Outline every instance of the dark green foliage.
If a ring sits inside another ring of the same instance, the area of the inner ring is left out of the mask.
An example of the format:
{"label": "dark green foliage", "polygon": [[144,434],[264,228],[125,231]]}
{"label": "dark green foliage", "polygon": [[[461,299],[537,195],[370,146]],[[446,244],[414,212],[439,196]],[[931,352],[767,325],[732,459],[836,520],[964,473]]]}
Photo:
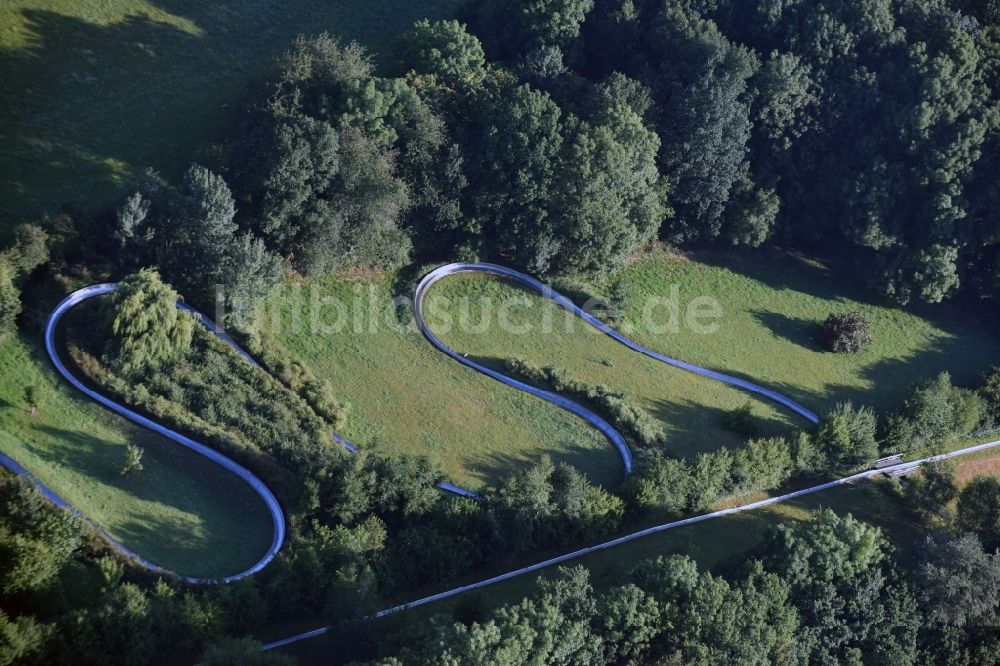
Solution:
{"label": "dark green foliage", "polygon": [[854,408],[850,402],[840,404],[822,417],[812,437],[815,446],[834,467],[843,470],[870,466],[878,456],[879,450],[876,438],[877,419],[871,409],[864,407]]}
{"label": "dark green foliage", "polygon": [[690,466],[684,460],[657,455],[650,459],[641,474],[634,475],[629,481],[629,496],[638,507],[649,509],[656,507],[672,512],[679,512],[687,508],[691,491],[692,477]]}
{"label": "dark green foliage", "polygon": [[692,462],[656,455],[645,461],[642,469],[629,480],[626,493],[639,509],[658,508],[673,512],[705,510],[712,503],[726,496],[773,489],[788,480],[796,470],[811,469],[801,463],[798,456],[811,455],[802,449],[793,447],[783,438],[749,439],[744,446],[734,452],[724,448],[711,453],[702,453]]}
{"label": "dark green foliage", "polygon": [[952,625],[959,627],[969,624],[976,625],[992,625],[996,623],[998,607],[1000,603],[1000,560],[995,553],[986,553],[976,535],[964,534],[953,540],[943,537],[933,538],[928,536],[924,548],[923,561],[919,567],[920,587],[919,600],[929,623]]}
{"label": "dark green foliage", "polygon": [[736,493],[761,491],[776,488],[791,476],[793,468],[793,459],[791,447],[784,438],[773,437],[761,439],[751,439],[733,453],[732,476],[732,484]]}
{"label": "dark green foliage", "polygon": [[515,0],[511,2],[500,0],[490,0],[480,3],[475,3],[469,7],[474,19],[474,27],[477,34],[481,35],[493,55],[506,58],[544,46],[567,47],[580,35],[581,25],[594,4],[594,0]]}
{"label": "dark green foliage", "polygon": [[865,317],[857,312],[848,312],[838,314],[834,313],[829,315],[822,325],[822,335],[825,346],[834,353],[857,353],[862,351],[870,345],[873,341],[869,323]]}
{"label": "dark green foliage", "polygon": [[465,141],[467,154],[476,156],[476,162],[469,164],[470,182],[469,195],[473,213],[488,238],[492,239],[501,255],[509,256],[515,264],[535,272],[546,272],[559,249],[556,203],[558,158],[563,148],[561,110],[547,94],[498,76],[487,80],[475,101],[475,120]]}
{"label": "dark green foliage", "polygon": [[725,415],[725,424],[727,428],[747,438],[755,437],[758,433],[758,427],[754,417],[752,405],[749,400],[740,406],[734,409]]}
{"label": "dark green foliage", "polygon": [[848,659],[866,654],[877,664],[891,658],[894,663],[914,663],[919,617],[914,599],[908,588],[894,573],[889,560],[889,548],[878,529],[849,517],[841,518],[829,510],[823,510],[807,523],[779,525],[765,548],[764,567],[781,577],[790,586],[790,601],[798,609],[803,627],[798,637],[812,664]]}
{"label": "dark green foliage", "polygon": [[195,324],[192,315],[177,308],[178,294],[168,285],[163,282],[156,271],[151,269],[144,269],[122,280],[113,294],[107,310],[107,317],[113,341],[110,358],[127,373],[131,373],[157,367],[166,361],[185,353],[190,346]]}
{"label": "dark green foliage", "polygon": [[904,488],[907,498],[916,509],[930,517],[945,517],[946,509],[959,493],[958,485],[955,481],[953,469],[942,463],[922,465],[920,478],[908,476],[903,478]]}
{"label": "dark green foliage", "polygon": [[17,317],[21,311],[20,292],[15,285],[13,270],[6,259],[0,255],[0,339],[8,336],[15,330]]}
{"label": "dark green foliage", "polygon": [[988,427],[1000,424],[1000,368],[994,368],[984,375],[978,391],[983,400],[983,409],[984,421]]}
{"label": "dark green foliage", "polygon": [[375,78],[362,49],[354,43],[344,47],[325,33],[312,40],[299,39],[281,63],[281,71],[266,108],[254,113],[246,140],[233,154],[232,170],[246,206],[247,223],[255,225],[270,247],[292,260],[295,266],[307,274],[324,274],[355,265],[395,267],[408,257],[410,242],[398,226],[410,203],[407,184],[399,178],[394,145],[420,140],[430,129],[417,125],[418,138],[406,136],[417,99],[404,83]]}
{"label": "dark green foliage", "polygon": [[598,486],[592,485],[574,469],[565,465],[555,466],[546,456],[540,463],[519,474],[506,477],[494,491],[487,494],[486,506],[495,530],[504,535],[506,556],[510,557],[518,553],[527,552],[544,542],[565,541],[575,538],[595,536],[616,529],[624,512],[623,501]]}
{"label": "dark green foliage", "polygon": [[274,650],[264,652],[260,651],[260,643],[250,638],[238,638],[212,644],[205,652],[203,663],[207,666],[293,666],[296,662],[294,658]]}
{"label": "dark green foliage", "polygon": [[49,238],[47,233],[37,225],[23,224],[17,226],[14,231],[14,245],[0,253],[0,341],[15,330],[17,318],[21,311],[20,290],[26,278],[37,268],[49,260]]}
{"label": "dark green foliage", "polygon": [[656,167],[656,156],[661,144],[656,134],[645,125],[640,115],[618,96],[614,87],[600,88],[601,106],[593,110],[591,122],[578,122],[569,132],[565,149],[566,153],[558,203],[558,213],[566,220],[559,225],[566,229],[558,264],[595,273],[621,264],[635,249],[654,238],[666,214],[665,201],[667,188]]}
{"label": "dark green foliage", "polygon": [[899,411],[889,415],[885,428],[886,449],[893,452],[905,452],[921,450],[937,450],[957,438],[970,434],[977,429],[982,419],[983,401],[979,395],[969,390],[952,386],[948,373],[941,373],[938,377],[915,388]]}
{"label": "dark green foliage", "polygon": [[[735,187],[748,171],[747,153],[751,124],[747,98],[749,81],[760,65],[751,51],[728,40],[713,23],[674,3],[667,3],[652,19],[646,35],[649,69],[644,78],[659,103],[657,124],[662,138],[661,167],[672,188],[672,202],[678,217],[666,228],[665,235],[674,241],[713,240],[720,234],[725,210]],[[754,234],[744,233],[748,240],[754,240]]]}
{"label": "dark green foliage", "polygon": [[957,507],[957,519],[961,526],[977,535],[986,549],[991,552],[1000,546],[1000,481],[992,477],[979,476],[967,484],[960,492]]}
{"label": "dark green foliage", "polygon": [[12,248],[3,253],[7,258],[16,273],[21,276],[26,276],[49,260],[49,236],[47,232],[37,225],[29,224],[20,224],[14,230],[14,244]]}
{"label": "dark green foliage", "polygon": [[32,659],[37,659],[51,633],[51,626],[40,624],[33,616],[10,617],[0,608],[0,666],[12,666],[16,664],[27,663]]}
{"label": "dark green foliage", "polygon": [[564,569],[542,581],[540,593],[519,603],[499,608],[487,618],[467,624],[433,623],[414,637],[412,632],[396,638],[398,656],[376,662],[385,666],[407,663],[467,663],[500,664],[558,663],[769,664],[827,663],[916,663],[920,612],[908,588],[896,575],[880,532],[849,517],[843,519],[822,511],[805,524],[780,526],[768,539],[764,562],[754,561],[727,579],[701,571],[689,557],[677,555],[638,562],[625,583],[595,594],[583,568]]}
{"label": "dark green foliage", "polygon": [[453,20],[431,22],[425,19],[416,23],[411,31],[405,34],[397,47],[397,57],[400,63],[400,69],[404,71],[412,70],[419,74],[432,74],[444,81],[461,79],[468,80],[477,80],[484,76],[486,63],[482,46],[477,38],[466,31],[465,26]]}
{"label": "dark green foliage", "polygon": [[43,591],[50,587],[80,546],[83,533],[79,520],[68,512],[45,505],[38,491],[26,480],[7,476],[0,480],[0,590],[6,595]]}
{"label": "dark green foliage", "polygon": [[160,187],[155,174],[148,174],[137,190],[117,209],[114,236],[118,262],[126,269],[153,265],[172,283],[201,304],[229,305],[235,324],[245,327],[255,304],[280,280],[282,267],[279,257],[267,251],[262,242],[248,232],[240,233],[235,221],[236,209],[232,193],[222,177],[198,165],[193,165],[186,172],[179,192],[166,192]]}
{"label": "dark green foliage", "polygon": [[221,177],[198,165],[193,165],[186,171],[179,193],[170,199],[168,206],[169,227],[160,230],[158,245],[168,276],[176,283],[196,284],[198,280],[203,284],[218,284],[223,280],[226,270],[227,251],[237,229],[235,221],[235,204],[228,186]]}

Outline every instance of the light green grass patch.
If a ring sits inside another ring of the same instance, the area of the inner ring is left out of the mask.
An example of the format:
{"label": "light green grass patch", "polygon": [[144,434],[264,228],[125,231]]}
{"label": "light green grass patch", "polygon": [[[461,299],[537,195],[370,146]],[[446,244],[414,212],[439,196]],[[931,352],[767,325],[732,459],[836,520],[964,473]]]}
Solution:
{"label": "light green grass patch", "polygon": [[[270,516],[260,498],[241,480],[200,456],[131,423],[84,398],[50,372],[40,350],[16,337],[0,345],[0,450],[15,459],[70,504],[144,558],[183,575],[215,577],[237,573],[253,565],[266,551],[274,534]],[[124,481],[120,474],[127,443],[143,447],[143,469]],[[36,386],[40,404],[37,416],[30,416],[24,404],[24,388],[29,385]]]}
{"label": "light green grass patch", "polygon": [[[361,447],[375,447],[382,452],[426,455],[440,462],[450,480],[473,488],[514,471],[548,453],[554,460],[571,463],[597,482],[613,486],[624,478],[622,461],[610,444],[596,431],[563,410],[483,376],[443,355],[416,330],[408,307],[397,315],[392,303],[390,278],[382,276],[357,280],[319,280],[302,285],[288,284],[270,299],[263,322],[264,344],[284,349],[318,377],[331,383],[335,396],[352,404],[346,431],[342,434]],[[332,302],[342,303],[340,316]]]}
{"label": "light green grass patch", "polygon": [[725,446],[735,448],[742,445],[743,437],[724,427],[726,414],[750,401],[761,435],[780,435],[810,424],[803,419],[767,401],[724,384],[660,362],[633,351],[539,295],[492,276],[471,274],[452,276],[434,285],[427,299],[428,324],[446,345],[502,372],[507,359],[519,357],[539,366],[551,365],[566,371],[572,378],[626,393],[665,426],[668,439],[667,454],[686,457]]}
{"label": "light green grass patch", "polygon": [[[630,282],[632,297],[622,330],[654,349],[700,365],[750,378],[778,390],[819,414],[839,401],[850,400],[882,412],[897,408],[911,386],[948,370],[957,384],[972,385],[979,375],[1000,361],[1000,345],[991,322],[949,305],[908,311],[878,301],[850,286],[820,265],[789,254],[774,252],[765,254],[734,254],[703,253],[684,258],[659,254],[645,257],[619,273]],[[682,326],[676,333],[652,335],[642,323],[642,306],[649,298],[669,293],[671,285],[676,285],[683,302],[703,295],[716,299],[724,312],[717,332],[704,336]],[[874,343],[861,354],[835,354],[824,350],[815,337],[816,327],[832,312],[858,310],[870,320]]]}

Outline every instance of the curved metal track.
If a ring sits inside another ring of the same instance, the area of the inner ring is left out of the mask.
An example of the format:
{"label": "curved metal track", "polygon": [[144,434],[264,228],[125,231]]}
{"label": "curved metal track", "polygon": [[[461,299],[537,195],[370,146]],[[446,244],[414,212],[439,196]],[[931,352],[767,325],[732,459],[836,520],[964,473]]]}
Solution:
{"label": "curved metal track", "polygon": [[819,421],[816,414],[784,395],[741,378],[722,373],[669,357],[649,349],[629,339],[615,329],[590,314],[540,280],[510,268],[490,263],[451,263],[430,271],[417,285],[414,297],[415,319],[420,330],[433,345],[453,359],[489,377],[552,403],[578,416],[601,431],[621,454],[627,475],[632,472],[633,457],[622,435],[600,416],[579,404],[553,392],[541,389],[482,365],[451,349],[435,335],[426,322],[423,311],[425,297],[431,286],[447,276],[464,273],[484,273],[499,276],[531,289],[632,350],[666,364],[698,374],[765,397],[791,410],[815,424]]}
{"label": "curved metal track", "polygon": [[[249,568],[241,572],[221,578],[204,578],[183,576],[145,560],[119,542],[104,530],[97,528],[119,552],[136,559],[139,564],[151,570],[170,574],[194,584],[228,583],[251,575],[261,570],[272,560],[284,541],[286,527],[283,512],[276,498],[267,486],[251,472],[234,461],[209,447],[161,425],[89,388],[68,369],[59,354],[56,339],[57,326],[67,312],[80,303],[92,298],[109,294],[116,290],[117,283],[106,283],[86,287],[70,294],[53,310],[46,325],[44,338],[46,350],[57,371],[72,385],[91,399],[112,411],[193,451],[239,477],[262,499],[272,518],[274,532],[271,545],[262,558]],[[214,324],[188,306],[180,305],[184,309],[193,313],[200,322],[253,363],[252,359]],[[4,465],[16,473],[24,474],[36,484],[44,494],[58,506],[67,507],[66,502],[15,463]]]}
{"label": "curved metal track", "polygon": [[[423,316],[424,299],[431,285],[448,275],[476,272],[497,275],[527,287],[552,301],[627,347],[661,362],[711,378],[766,397],[794,411],[815,424],[818,420],[815,414],[781,394],[741,379],[668,357],[643,347],[585,311],[541,281],[512,269],[489,263],[452,263],[433,270],[420,281],[414,295],[415,319],[422,333],[435,347],[456,361],[496,380],[552,403],[581,418],[604,434],[621,455],[626,474],[633,470],[633,458],[624,437],[603,418],[581,405],[558,394],[538,388],[481,365],[452,350],[433,334]],[[264,483],[248,470],[215,450],[161,425],[91,389],[71,373],[59,355],[55,335],[58,324],[67,312],[83,301],[112,293],[117,287],[117,283],[104,283],[83,288],[70,294],[51,313],[45,329],[45,348],[56,370],[71,384],[88,397],[114,412],[199,454],[238,476],[263,500],[271,515],[274,527],[274,537],[265,555],[249,569],[223,578],[202,578],[182,576],[146,560],[122,544],[71,506],[10,457],[0,454],[0,465],[28,478],[56,505],[78,514],[96,529],[119,551],[150,570],[169,574],[195,584],[232,582],[260,571],[273,559],[285,539],[285,520],[278,501]],[[179,302],[178,307],[192,313],[202,325],[255,367],[260,365],[216,324],[189,306]],[[479,498],[476,493],[451,483],[443,482],[436,485],[443,490],[466,497]],[[338,434],[332,432],[332,438],[350,452],[357,452],[357,447]]]}

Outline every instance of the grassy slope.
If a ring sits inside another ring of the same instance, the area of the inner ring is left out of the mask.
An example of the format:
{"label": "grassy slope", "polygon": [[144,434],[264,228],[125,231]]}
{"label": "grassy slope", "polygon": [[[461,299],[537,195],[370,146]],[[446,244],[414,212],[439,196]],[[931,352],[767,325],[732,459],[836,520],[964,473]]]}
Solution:
{"label": "grassy slope", "polygon": [[[20,339],[12,339],[0,347],[0,448],[35,474],[39,479],[130,548],[156,563],[186,575],[213,576],[233,574],[251,565],[264,553],[273,535],[269,516],[261,500],[241,481],[193,453],[132,424],[83,398],[50,371],[40,352]],[[126,482],[119,476],[127,442],[144,447],[143,470]],[[24,386],[38,386],[41,406],[38,416],[30,417],[23,406]]]}
{"label": "grassy slope", "polygon": [[[389,278],[375,278],[358,281],[321,281],[297,289],[290,285],[271,298],[264,344],[284,347],[318,377],[330,381],[336,396],[352,404],[345,436],[361,446],[379,446],[383,451],[425,454],[441,461],[450,480],[475,487],[547,452],[555,459],[572,463],[598,482],[615,485],[622,477],[622,463],[617,454],[598,433],[556,407],[502,385],[452,361],[431,346],[415,328],[408,313],[409,328],[404,332],[387,324],[397,321],[390,307]],[[342,331],[321,331],[320,322],[333,326],[336,318],[334,306],[313,307],[323,299],[332,299],[345,303],[348,316]],[[372,312],[377,313],[377,325],[369,330]],[[361,328],[355,332],[355,317],[361,317]],[[311,312],[319,312],[320,320],[313,322]]]}
{"label": "grassy slope", "polygon": [[0,219],[12,215],[33,215],[70,201],[88,206],[108,204],[122,184],[148,165],[173,179],[193,160],[211,161],[211,145],[233,130],[248,82],[261,77],[297,34],[327,31],[363,43],[384,62],[389,40],[419,18],[449,16],[458,0],[385,0],[375,3],[364,0],[226,0],[214,3],[199,0],[7,0],[0,4],[0,146]]}
{"label": "grassy slope", "polygon": [[[773,256],[696,254],[697,261],[650,256],[623,270],[632,287],[633,296],[623,329],[639,341],[684,360],[754,378],[819,412],[844,399],[868,405],[880,412],[896,408],[910,385],[947,369],[957,383],[970,384],[989,367],[1000,362],[1000,345],[989,322],[977,320],[973,313],[942,306],[923,313],[909,312],[870,300],[865,294],[850,290],[819,265],[774,252]],[[683,301],[706,294],[719,300],[724,313],[717,333],[704,336],[683,328],[677,333],[659,336],[647,333],[641,323],[642,302],[649,297],[663,294],[676,283]],[[830,313],[858,309],[870,319],[875,342],[868,350],[856,355],[838,355],[824,351],[814,338],[814,327]]]}
{"label": "grassy slope", "polygon": [[[666,427],[669,453],[687,456],[725,446],[736,448],[742,444],[742,437],[724,427],[724,415],[750,400],[762,434],[781,434],[791,430],[792,426],[807,427],[807,422],[765,400],[752,399],[748,394],[723,384],[659,362],[632,351],[576,318],[549,301],[507,282],[485,275],[462,275],[451,277],[434,287],[428,301],[429,323],[442,340],[451,347],[502,371],[505,359],[521,357],[537,365],[552,365],[568,371],[571,377],[627,393]],[[510,327],[499,325],[499,307],[505,307]],[[466,319],[472,326],[461,326],[463,309],[471,314]]]}

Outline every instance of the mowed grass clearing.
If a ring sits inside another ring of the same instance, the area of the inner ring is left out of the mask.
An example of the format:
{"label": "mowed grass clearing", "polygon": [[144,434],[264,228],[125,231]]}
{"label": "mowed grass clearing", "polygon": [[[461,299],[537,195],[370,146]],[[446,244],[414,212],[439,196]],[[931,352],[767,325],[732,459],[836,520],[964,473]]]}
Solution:
{"label": "mowed grass clearing", "polygon": [[410,308],[393,308],[391,277],[377,276],[356,280],[318,280],[304,284],[287,284],[269,300],[262,323],[265,345],[282,348],[318,377],[331,383],[335,396],[352,404],[346,432],[340,433],[361,447],[375,447],[379,452],[425,455],[440,462],[449,480],[474,488],[524,467],[544,454],[577,467],[595,481],[614,487],[624,478],[623,464],[617,453],[599,433],[575,417],[539,399],[503,385],[453,361],[432,346],[416,329]]}
{"label": "mowed grass clearing", "polygon": [[[819,414],[845,399],[871,407],[881,413],[897,408],[911,386],[947,370],[956,384],[973,385],[981,374],[1000,362],[1000,344],[995,335],[995,322],[949,304],[929,308],[905,310],[872,298],[817,262],[776,251],[766,255],[703,253],[680,256],[657,252],[644,256],[620,273],[630,284],[632,296],[621,330],[636,340],[656,350],[701,365],[751,379],[783,393]],[[675,284],[682,304],[702,295],[717,299],[723,312],[717,332],[703,335],[681,325],[676,332],[654,334],[643,324],[642,307],[649,298],[667,295]],[[824,350],[815,335],[817,326],[832,312],[858,310],[870,320],[874,343],[860,354],[835,354]]]}
{"label": "mowed grass clearing", "polygon": [[808,422],[786,409],[720,382],[668,365],[631,350],[545,298],[508,281],[486,274],[459,274],[438,282],[427,295],[426,308],[430,327],[447,346],[503,373],[506,359],[521,358],[537,366],[550,365],[568,372],[571,378],[625,393],[664,425],[668,440],[666,454],[687,457],[724,446],[739,448],[745,438],[724,426],[727,414],[750,401],[760,435],[786,435],[796,427],[811,427]]}
{"label": "mowed grass clearing", "polygon": [[[0,450],[15,459],[70,504],[144,558],[186,576],[216,577],[238,573],[258,561],[272,541],[273,527],[264,503],[245,483],[195,453],[135,425],[84,398],[48,369],[42,350],[20,338],[12,338],[0,346]],[[143,447],[142,470],[123,480],[120,473],[128,443]],[[24,403],[24,388],[31,385],[38,389],[39,413],[31,417]]]}
{"label": "mowed grass clearing", "polygon": [[459,0],[427,0],[418,3],[401,0],[279,0],[6,0],[0,4],[0,145],[0,217],[31,216],[71,201],[89,208],[112,204],[120,188],[148,166],[175,180],[192,160],[212,164],[218,145],[236,130],[249,84],[266,76],[277,56],[287,50],[296,35],[327,32],[364,43],[380,62],[388,62],[390,41],[420,18],[445,18],[452,14]]}

